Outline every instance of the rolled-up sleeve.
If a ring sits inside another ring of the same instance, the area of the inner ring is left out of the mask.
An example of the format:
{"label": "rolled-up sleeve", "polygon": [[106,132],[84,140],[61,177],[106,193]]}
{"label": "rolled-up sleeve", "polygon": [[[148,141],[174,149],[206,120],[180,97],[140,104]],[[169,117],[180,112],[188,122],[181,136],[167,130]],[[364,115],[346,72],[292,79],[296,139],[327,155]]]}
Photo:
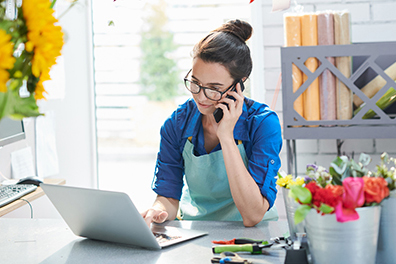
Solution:
{"label": "rolled-up sleeve", "polygon": [[270,205],[270,209],[274,204],[277,194],[276,183],[276,175],[281,165],[281,161],[279,156],[282,146],[282,140],[281,129],[279,119],[275,112],[267,111],[253,118],[255,118],[252,125],[251,135],[251,154],[249,158],[248,168],[250,173],[259,187],[262,194],[268,201]]}
{"label": "rolled-up sleeve", "polygon": [[154,178],[152,184],[152,190],[159,195],[180,200],[183,184],[183,176],[184,170],[183,166],[182,149],[180,145],[181,140],[175,128],[177,121],[177,110],[165,122],[161,128],[160,135],[161,133],[160,149],[157,155],[156,165]]}

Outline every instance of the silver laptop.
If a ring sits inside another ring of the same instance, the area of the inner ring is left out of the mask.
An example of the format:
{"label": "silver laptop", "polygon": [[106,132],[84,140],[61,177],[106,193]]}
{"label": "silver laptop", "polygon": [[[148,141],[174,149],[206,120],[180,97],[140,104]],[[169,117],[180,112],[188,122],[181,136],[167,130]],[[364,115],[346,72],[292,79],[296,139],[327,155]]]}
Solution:
{"label": "silver laptop", "polygon": [[152,249],[158,249],[198,237],[208,234],[206,232],[152,224],[152,229],[150,229],[136,208],[128,195],[124,193],[58,185],[45,184],[43,183],[39,185],[44,191],[74,234],[92,239],[100,240],[125,244]]}

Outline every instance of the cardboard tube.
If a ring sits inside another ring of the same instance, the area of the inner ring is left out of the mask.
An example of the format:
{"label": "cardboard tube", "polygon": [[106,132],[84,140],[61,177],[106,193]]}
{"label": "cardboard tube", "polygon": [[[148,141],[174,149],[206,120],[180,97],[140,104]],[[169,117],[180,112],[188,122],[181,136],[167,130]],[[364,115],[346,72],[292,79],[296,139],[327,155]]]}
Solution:
{"label": "cardboard tube", "polygon": [[[320,104],[321,120],[336,120],[336,79],[332,72],[327,69],[326,68],[319,77]],[[328,12],[318,14],[318,45],[334,45],[334,14]],[[334,65],[335,61],[334,57],[327,57],[326,59],[332,64]]]}
{"label": "cardboard tube", "polygon": [[[284,26],[285,42],[285,46],[289,47],[296,46],[301,46],[301,20],[299,15],[286,14],[284,17]],[[302,84],[302,72],[297,66],[293,64],[292,67],[292,74],[293,94],[299,89]],[[304,116],[303,111],[303,97],[301,94],[294,102],[294,108],[296,112],[302,116]]]}
{"label": "cardboard tube", "polygon": [[[304,111],[304,118],[309,121],[320,120],[319,91],[319,81],[317,77],[303,93]],[[302,34],[302,46],[315,46],[318,44],[317,31],[317,14],[305,14],[301,16]],[[316,70],[318,66],[318,62],[316,58],[312,57],[306,60],[305,64],[308,69],[312,72]],[[303,73],[303,80],[304,82],[309,78]]]}
{"label": "cardboard tube", "polygon": [[[337,107],[337,119],[342,120],[352,119],[353,108],[352,105],[352,91],[341,81],[337,77],[336,84],[336,95],[337,99],[336,103]],[[334,36],[336,45],[341,45],[350,44],[350,27],[349,12],[334,12]],[[338,69],[345,77],[349,78],[351,74],[351,57],[336,57],[335,62]]]}
{"label": "cardboard tube", "polygon": [[[386,85],[386,80],[384,79],[379,75],[376,77],[362,88],[361,90],[367,97],[372,98],[380,89]],[[396,78],[396,62],[395,62],[384,71],[391,79],[395,80]],[[353,98],[353,101],[355,105],[356,106],[358,107],[364,102],[355,94]]]}

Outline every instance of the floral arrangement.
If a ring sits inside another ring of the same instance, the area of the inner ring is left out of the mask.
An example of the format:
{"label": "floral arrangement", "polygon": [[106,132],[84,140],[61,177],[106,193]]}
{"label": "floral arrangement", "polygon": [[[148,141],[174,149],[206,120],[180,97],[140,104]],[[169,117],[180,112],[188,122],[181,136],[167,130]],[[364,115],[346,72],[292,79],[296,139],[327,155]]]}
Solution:
{"label": "floral arrangement", "polygon": [[56,58],[60,55],[64,43],[63,38],[63,33],[61,27],[57,25],[58,21],[53,15],[54,12],[52,8],[55,1],[45,0],[23,0],[21,6],[15,6],[16,12],[16,17],[8,17],[6,12],[15,8],[6,7],[6,0],[0,0],[0,120],[4,117],[10,117],[16,119],[20,119],[24,117],[41,115],[37,105],[37,100],[45,99],[46,92],[43,85],[45,81],[50,80],[50,72],[51,68],[56,62]]}
{"label": "floral arrangement", "polygon": [[[346,156],[338,157],[332,162],[329,171],[320,166],[313,165],[311,164],[307,166],[307,173],[303,185],[291,185],[290,195],[300,204],[295,213],[295,224],[301,223],[312,208],[323,214],[335,214],[338,222],[345,222],[359,219],[359,215],[356,210],[356,208],[367,206],[372,206],[380,204],[383,199],[389,196],[389,190],[388,183],[385,178],[380,175],[384,170],[374,175],[365,168],[367,161],[372,160],[366,154],[362,154],[358,164],[353,159],[349,160]],[[394,173],[394,169],[386,171],[391,171]],[[391,175],[394,180],[394,174]]]}

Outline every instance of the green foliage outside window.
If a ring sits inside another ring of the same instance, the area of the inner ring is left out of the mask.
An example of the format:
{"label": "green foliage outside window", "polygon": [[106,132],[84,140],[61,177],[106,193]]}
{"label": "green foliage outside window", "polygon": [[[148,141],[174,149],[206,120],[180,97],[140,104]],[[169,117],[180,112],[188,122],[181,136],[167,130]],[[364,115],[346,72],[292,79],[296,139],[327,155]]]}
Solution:
{"label": "green foliage outside window", "polygon": [[176,50],[177,46],[173,41],[173,33],[166,30],[166,26],[168,19],[164,11],[166,8],[166,4],[164,0],[160,0],[158,4],[150,5],[151,10],[150,14],[146,17],[144,22],[145,26],[141,33],[142,39],[140,45],[142,53],[140,68],[140,84],[142,88],[141,94],[148,96],[149,100],[158,101],[164,101],[169,100],[178,95],[178,88],[180,81],[176,61],[171,58],[172,52]]}

